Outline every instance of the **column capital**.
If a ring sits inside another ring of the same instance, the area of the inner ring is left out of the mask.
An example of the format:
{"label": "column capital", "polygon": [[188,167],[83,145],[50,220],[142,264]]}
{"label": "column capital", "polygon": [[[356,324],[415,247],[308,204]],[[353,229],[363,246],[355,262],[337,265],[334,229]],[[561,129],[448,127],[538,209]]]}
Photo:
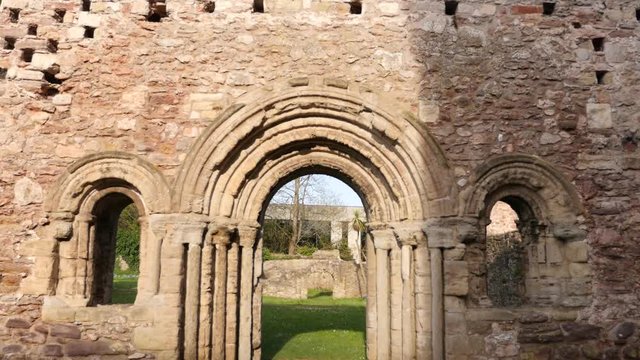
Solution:
{"label": "column capital", "polygon": [[215,245],[220,245],[225,246],[231,243],[234,233],[236,233],[237,229],[236,225],[226,224],[215,224],[211,223],[209,227],[207,235],[207,239],[211,239],[212,243]]}
{"label": "column capital", "polygon": [[396,247],[397,243],[395,235],[392,229],[385,224],[383,226],[379,224],[375,223],[369,225],[369,232],[373,240],[374,245],[376,249],[386,250],[390,250]]}
{"label": "column capital", "polygon": [[255,222],[242,222],[237,225],[238,237],[240,246],[245,247],[253,247],[257,239],[258,232],[260,228],[259,224]]}
{"label": "column capital", "polygon": [[408,221],[406,222],[399,222],[390,224],[397,239],[400,244],[403,245],[415,246],[425,244],[427,243],[427,238],[423,230],[424,224],[422,221]]}

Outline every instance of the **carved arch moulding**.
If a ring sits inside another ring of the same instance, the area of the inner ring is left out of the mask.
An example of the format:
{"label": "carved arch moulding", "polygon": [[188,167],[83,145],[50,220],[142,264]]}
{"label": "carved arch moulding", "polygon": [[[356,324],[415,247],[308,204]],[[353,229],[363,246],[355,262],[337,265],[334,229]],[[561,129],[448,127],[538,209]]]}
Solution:
{"label": "carved arch moulding", "polygon": [[554,238],[566,240],[578,240],[584,238],[585,232],[582,225],[584,212],[581,200],[575,188],[565,177],[562,173],[551,164],[539,157],[525,154],[504,154],[491,158],[476,169],[470,180],[469,187],[460,194],[460,217],[480,219],[488,216],[485,211],[491,208],[495,202],[507,197],[515,197],[523,199],[531,209],[535,218],[550,228]]}

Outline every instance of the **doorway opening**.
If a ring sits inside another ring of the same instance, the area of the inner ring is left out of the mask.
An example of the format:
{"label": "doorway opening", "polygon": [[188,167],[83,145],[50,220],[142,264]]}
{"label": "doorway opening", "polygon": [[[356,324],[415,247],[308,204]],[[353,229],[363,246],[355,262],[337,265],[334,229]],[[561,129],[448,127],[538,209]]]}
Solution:
{"label": "doorway opening", "polygon": [[98,201],[93,212],[96,226],[95,235],[95,242],[93,246],[93,290],[91,296],[91,303],[95,305],[110,304],[132,304],[135,300],[137,293],[140,238],[140,227],[138,223],[139,216],[135,205],[128,196],[118,193],[112,193]]}
{"label": "doorway opening", "polygon": [[263,254],[262,359],[290,359],[294,358],[317,359],[365,359],[366,254],[366,210],[360,197],[349,185],[338,179],[328,175],[313,173],[288,179],[274,192],[265,206],[261,217]]}

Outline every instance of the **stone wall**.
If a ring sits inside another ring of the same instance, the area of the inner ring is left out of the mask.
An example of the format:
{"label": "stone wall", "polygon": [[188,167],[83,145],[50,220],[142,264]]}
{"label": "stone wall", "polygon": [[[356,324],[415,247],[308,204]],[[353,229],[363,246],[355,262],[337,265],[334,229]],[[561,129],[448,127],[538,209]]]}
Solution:
{"label": "stone wall", "polygon": [[293,259],[291,260],[272,260],[264,262],[263,277],[263,295],[297,299],[306,299],[309,289],[331,289],[333,298],[353,298],[366,296],[366,285],[363,280],[363,276],[366,272],[366,264],[362,274],[360,268],[352,261],[345,261],[338,259]]}
{"label": "stone wall", "polygon": [[[543,309],[495,309],[473,291],[482,284],[483,262],[482,235],[462,236],[462,241],[420,250],[423,257],[439,260],[436,248],[444,249],[446,351],[452,359],[509,358],[638,358],[636,324],[640,319],[639,297],[640,257],[636,240],[640,234],[640,220],[639,85],[640,26],[637,0],[558,1],[545,3],[531,0],[471,0],[458,2],[454,16],[442,1],[363,1],[360,15],[348,1],[265,1],[264,13],[254,12],[252,0],[217,0],[214,7],[198,1],[167,1],[167,16],[154,23],[148,1],[91,1],[90,11],[82,11],[81,2],[4,0],[0,6],[0,244],[0,337],[3,353],[35,354],[50,348],[43,343],[60,344],[39,310],[44,297],[55,293],[55,285],[38,279],[49,279],[57,244],[49,229],[57,221],[44,205],[69,167],[84,156],[118,149],[142,157],[160,171],[170,185],[176,183],[181,167],[200,134],[242,96],[254,91],[273,90],[275,82],[317,76],[347,92],[366,94],[374,88],[396,109],[404,109],[416,123],[428,128],[440,150],[425,142],[423,148],[442,153],[447,166],[434,161],[429,166],[450,168],[454,179],[448,186],[457,208],[437,215],[447,218],[464,213],[461,196],[475,185],[477,171],[495,156],[523,152],[555,166],[575,189],[581,208],[575,224],[587,237],[567,240],[549,215],[544,222],[544,244],[529,249],[559,256],[542,265],[555,270],[536,276],[534,287],[562,297]],[[138,351],[127,337],[136,321],[127,316],[119,334],[109,319],[77,324],[74,317],[58,317],[57,323],[75,326],[81,340],[91,341],[130,355]],[[182,247],[175,247],[166,258],[176,264],[165,309],[179,306]],[[569,207],[559,192],[546,192],[547,183],[532,181],[527,186],[556,205],[539,212],[556,215],[552,209]],[[177,331],[156,331],[162,338],[140,341],[156,347],[156,353],[171,358],[177,352],[161,347],[180,336]],[[422,307],[417,316],[428,324],[431,288],[414,289]],[[431,277],[426,261],[415,265],[420,279]],[[50,349],[68,354],[70,341]],[[167,320],[145,316],[144,321],[157,324]],[[433,205],[445,201],[425,193]],[[426,325],[418,339],[426,340]],[[510,180],[525,181],[513,173]],[[573,277],[582,280],[573,288]]]}

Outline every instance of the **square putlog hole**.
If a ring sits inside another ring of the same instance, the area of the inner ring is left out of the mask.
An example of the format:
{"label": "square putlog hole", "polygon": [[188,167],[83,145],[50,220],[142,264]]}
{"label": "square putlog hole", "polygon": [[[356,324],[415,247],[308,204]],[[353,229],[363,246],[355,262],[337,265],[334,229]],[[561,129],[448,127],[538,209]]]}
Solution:
{"label": "square putlog hole", "polygon": [[444,2],[445,4],[445,15],[452,16],[453,16],[456,14],[458,6],[458,1],[448,0]]}
{"label": "square putlog hole", "polygon": [[91,8],[91,0],[82,0],[82,11],[89,12]]}
{"label": "square putlog hole", "polygon": [[94,38],[95,32],[95,28],[93,27],[85,26],[84,37],[85,38]]}
{"label": "square putlog hole", "polygon": [[602,37],[592,38],[592,44],[595,52],[600,52],[604,51],[604,38]]}
{"label": "square putlog hole", "polygon": [[556,4],[555,2],[543,2],[543,15],[551,15],[554,13]]}
{"label": "square putlog hole", "polygon": [[362,2],[360,1],[351,1],[350,4],[350,14],[361,15],[362,13]]}
{"label": "square putlog hole", "polygon": [[64,9],[60,9],[60,8],[54,10],[54,14],[53,16],[57,23],[62,23],[64,22],[64,18],[66,14],[66,10]]}
{"label": "square putlog hole", "polygon": [[203,12],[210,13],[214,13],[215,11],[215,2],[213,1],[207,1],[209,2],[205,2],[203,6]]}
{"label": "square putlog hole", "polygon": [[636,19],[639,23],[640,21],[640,8],[638,8],[635,11]]}
{"label": "square putlog hole", "polygon": [[149,13],[147,17],[147,21],[152,22],[161,22],[161,19],[168,16],[166,6],[164,2],[153,0],[149,0],[150,8]]}
{"label": "square putlog hole", "polygon": [[30,48],[26,48],[22,50],[22,53],[21,58],[23,62],[30,63],[32,61],[35,50]]}
{"label": "square putlog hole", "polygon": [[609,71],[603,70],[598,70],[595,72],[596,76],[596,80],[597,84],[602,85],[607,85],[612,83],[612,75]]}
{"label": "square putlog hole", "polygon": [[7,73],[8,70],[5,68],[0,68],[0,79],[6,79]]}
{"label": "square putlog hole", "polygon": [[4,40],[4,44],[3,49],[7,50],[11,50],[15,49],[15,44],[17,39],[13,37],[5,37]]}
{"label": "square putlog hole", "polygon": [[263,13],[265,12],[264,8],[264,4],[263,0],[254,0],[253,5],[253,12],[256,13]]}
{"label": "square putlog hole", "polygon": [[12,8],[10,9],[9,10],[9,18],[11,23],[17,23],[19,19],[21,9]]}
{"label": "square putlog hole", "polygon": [[29,24],[27,33],[28,35],[37,36],[37,32],[38,26],[37,24]]}

